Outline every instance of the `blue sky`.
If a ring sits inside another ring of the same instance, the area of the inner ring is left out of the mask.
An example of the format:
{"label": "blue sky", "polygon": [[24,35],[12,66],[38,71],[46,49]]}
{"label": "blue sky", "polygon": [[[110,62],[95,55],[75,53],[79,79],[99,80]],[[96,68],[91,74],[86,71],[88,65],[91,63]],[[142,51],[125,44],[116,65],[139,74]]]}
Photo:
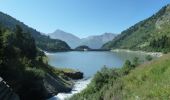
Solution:
{"label": "blue sky", "polygon": [[105,32],[119,33],[124,30],[138,22],[152,15],[165,5],[169,3],[170,3],[170,0],[0,0],[0,11],[1,11],[10,15],[30,26],[41,32],[46,33],[50,33],[56,30],[56,29],[60,29],[74,34],[80,37],[85,37],[91,35],[101,34]]}

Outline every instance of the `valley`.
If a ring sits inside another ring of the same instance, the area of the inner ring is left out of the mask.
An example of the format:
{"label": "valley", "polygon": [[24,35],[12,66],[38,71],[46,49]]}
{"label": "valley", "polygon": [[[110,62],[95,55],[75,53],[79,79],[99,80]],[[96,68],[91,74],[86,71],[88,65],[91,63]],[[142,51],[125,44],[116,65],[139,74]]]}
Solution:
{"label": "valley", "polygon": [[[60,4],[56,3],[55,8],[56,11],[58,6],[62,12],[58,13],[48,13],[53,10],[43,10],[46,14],[40,15],[31,22],[31,19],[37,12],[29,16],[29,23],[35,24],[36,20],[42,19],[38,25],[43,29],[49,30],[55,27],[55,31],[51,33],[41,32],[29,26],[17,19],[9,15],[4,12],[0,12],[0,100],[169,100],[170,98],[170,20],[170,4],[166,3],[161,9],[152,11],[152,16],[140,21],[138,18],[136,25],[132,19],[137,17],[136,16],[131,19],[127,16],[121,17],[125,14],[130,15],[130,13],[117,12],[116,15],[111,15],[113,10],[118,8],[111,9],[107,7],[112,7],[111,3],[106,5],[111,5],[105,7],[103,3],[95,9],[89,6],[92,9],[85,8],[78,13],[74,11],[79,11],[79,9],[75,8],[75,3],[71,8],[69,5],[60,8]],[[123,30],[118,35],[117,27],[118,25],[123,27],[127,20],[132,21],[133,25],[128,28]],[[125,20],[116,20],[112,21],[112,19],[117,18],[117,14],[120,14],[119,17]],[[137,15],[146,12],[148,9],[142,12],[137,11]],[[86,22],[85,18],[91,18],[89,19],[90,24]],[[68,10],[74,8],[73,13]],[[70,33],[63,30],[70,29]],[[101,15],[100,11],[107,12]],[[117,32],[108,32],[112,29]],[[74,33],[76,27],[76,32],[84,32],[82,33]],[[55,22],[50,26],[49,22]],[[76,6],[80,8],[85,6]],[[51,5],[49,9],[53,8]],[[68,11],[64,12],[66,8]],[[75,14],[74,17],[70,15]],[[54,19],[53,15],[56,15]],[[71,16],[66,16],[68,14]],[[117,22],[121,22],[119,23],[115,24]]]}

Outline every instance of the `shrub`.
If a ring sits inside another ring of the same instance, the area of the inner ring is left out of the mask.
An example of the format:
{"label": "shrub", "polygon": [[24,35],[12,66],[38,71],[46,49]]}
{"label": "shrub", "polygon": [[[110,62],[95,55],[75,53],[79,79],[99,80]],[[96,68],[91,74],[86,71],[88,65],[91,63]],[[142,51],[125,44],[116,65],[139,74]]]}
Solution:
{"label": "shrub", "polygon": [[41,79],[45,77],[45,72],[44,71],[40,69],[27,67],[26,70],[26,72],[24,72],[28,75],[25,75],[29,78],[37,79]]}
{"label": "shrub", "polygon": [[144,58],[148,61],[151,61],[153,59],[151,55],[148,55]]}
{"label": "shrub", "polygon": [[139,58],[138,57],[134,57],[133,62],[133,64],[135,67],[139,65]]}

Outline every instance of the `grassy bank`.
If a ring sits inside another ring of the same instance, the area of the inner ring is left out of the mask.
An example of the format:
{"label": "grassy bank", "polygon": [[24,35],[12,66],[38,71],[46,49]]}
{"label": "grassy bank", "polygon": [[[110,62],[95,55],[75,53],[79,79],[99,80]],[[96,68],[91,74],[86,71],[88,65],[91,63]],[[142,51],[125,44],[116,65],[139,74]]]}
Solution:
{"label": "grassy bank", "polygon": [[83,99],[90,100],[169,100],[170,98],[170,84],[169,86],[170,80],[170,54],[166,54],[158,59],[156,59],[152,61],[141,65],[137,65],[136,67],[133,66],[134,64],[127,62],[125,64],[121,69],[112,69],[104,68],[99,72],[97,72],[92,81],[84,91],[72,97],[71,100],[85,100]]}

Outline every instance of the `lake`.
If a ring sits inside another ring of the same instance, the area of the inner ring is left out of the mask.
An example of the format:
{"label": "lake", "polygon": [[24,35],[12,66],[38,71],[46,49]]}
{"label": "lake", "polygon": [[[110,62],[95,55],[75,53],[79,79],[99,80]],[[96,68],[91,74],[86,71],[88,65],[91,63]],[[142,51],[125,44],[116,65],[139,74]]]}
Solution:
{"label": "lake", "polygon": [[131,60],[131,61],[135,58],[133,57],[138,57],[141,62],[142,62],[145,60],[146,54],[138,52],[134,52],[118,51],[119,52],[114,51],[110,52],[111,51],[72,51],[68,52],[64,52],[50,53],[46,53],[49,59],[49,64],[55,67],[65,68],[69,68],[76,69],[84,73],[84,79],[76,81],[72,91],[69,93],[60,93],[53,97],[47,100],[64,100],[69,98],[73,95],[80,92],[87,87],[91,80],[94,74],[98,71],[104,66],[117,68],[122,67],[122,66],[126,60]]}
{"label": "lake", "polygon": [[49,64],[55,67],[65,68],[69,68],[76,69],[82,72],[83,72],[85,77],[90,77],[92,76],[104,66],[110,67],[114,67],[117,68],[122,67],[122,66],[127,59],[131,60],[135,57],[139,57],[141,61],[144,60],[146,55],[136,52],[128,52],[122,51],[118,52],[102,51],[72,51],[68,52],[63,52],[51,53],[47,53],[47,55],[49,59]]}

